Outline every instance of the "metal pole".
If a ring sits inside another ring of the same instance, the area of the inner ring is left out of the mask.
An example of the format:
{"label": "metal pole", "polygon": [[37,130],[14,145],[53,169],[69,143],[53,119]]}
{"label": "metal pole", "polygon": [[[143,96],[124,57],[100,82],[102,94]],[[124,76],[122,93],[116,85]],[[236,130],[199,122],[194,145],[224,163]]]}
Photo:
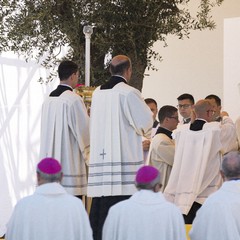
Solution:
{"label": "metal pole", "polygon": [[83,32],[85,35],[85,86],[88,87],[90,86],[90,44],[91,34],[93,33],[93,29],[92,26],[91,26],[87,25],[89,26],[84,26],[83,31]]}

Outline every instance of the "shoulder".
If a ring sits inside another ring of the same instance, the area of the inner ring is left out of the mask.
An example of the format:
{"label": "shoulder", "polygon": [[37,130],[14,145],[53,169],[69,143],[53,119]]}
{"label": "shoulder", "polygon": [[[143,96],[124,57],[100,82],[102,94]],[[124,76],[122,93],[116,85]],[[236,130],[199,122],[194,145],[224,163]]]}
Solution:
{"label": "shoulder", "polygon": [[113,88],[114,91],[118,91],[121,92],[121,93],[126,95],[130,95],[135,94],[133,95],[138,95],[140,96],[141,94],[139,90],[123,82],[122,82],[118,84]]}
{"label": "shoulder", "polygon": [[235,123],[240,125],[240,116],[236,119]]}
{"label": "shoulder", "polygon": [[203,130],[214,130],[212,131],[216,130],[214,131],[220,131],[220,129],[221,123],[219,122],[214,122],[216,121],[212,122],[208,122],[203,125]]}
{"label": "shoulder", "polygon": [[82,200],[68,193],[66,193],[65,198],[66,204],[68,204],[68,205],[73,207],[78,208],[84,209],[84,206]]}
{"label": "shoulder", "polygon": [[27,196],[19,200],[18,201],[15,207],[15,211],[20,210],[28,209],[29,207],[34,205],[38,200],[37,196],[34,193],[33,195]]}
{"label": "shoulder", "polygon": [[66,91],[59,96],[61,97],[62,95],[62,97],[71,99],[75,100],[76,99],[80,100],[78,99],[82,99],[81,96],[76,93],[77,92],[71,91]]}
{"label": "shoulder", "polygon": [[152,138],[152,142],[155,143],[159,143],[167,141],[168,142],[173,140],[169,138],[166,134],[162,133],[159,133],[157,134]]}
{"label": "shoulder", "polygon": [[223,194],[222,187],[220,187],[220,188],[209,196],[205,201],[203,205],[203,209],[209,207],[214,207],[214,208],[219,206],[219,204],[221,205],[225,205],[226,203],[227,202],[223,201],[224,195],[228,193]]}
{"label": "shoulder", "polygon": [[83,107],[84,105],[84,103],[82,97],[75,93],[75,92],[70,91],[66,91],[61,95],[61,99],[63,102],[63,104],[67,104],[70,107],[74,107],[72,108],[79,107]]}
{"label": "shoulder", "polygon": [[117,203],[111,207],[110,207],[109,211],[109,215],[119,215],[121,212],[130,210],[131,208],[131,201],[132,200],[128,199]]}

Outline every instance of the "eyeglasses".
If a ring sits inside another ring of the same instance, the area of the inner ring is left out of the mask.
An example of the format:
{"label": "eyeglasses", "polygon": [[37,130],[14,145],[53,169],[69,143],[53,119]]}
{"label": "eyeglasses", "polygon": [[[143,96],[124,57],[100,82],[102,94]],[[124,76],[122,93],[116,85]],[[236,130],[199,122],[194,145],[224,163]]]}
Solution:
{"label": "eyeglasses", "polygon": [[167,118],[172,118],[176,120],[177,121],[179,121],[179,118],[177,117],[172,116]]}
{"label": "eyeglasses", "polygon": [[179,109],[184,108],[182,109],[187,109],[191,106],[193,105],[189,104],[184,104],[182,105],[181,104],[177,105],[178,110]]}

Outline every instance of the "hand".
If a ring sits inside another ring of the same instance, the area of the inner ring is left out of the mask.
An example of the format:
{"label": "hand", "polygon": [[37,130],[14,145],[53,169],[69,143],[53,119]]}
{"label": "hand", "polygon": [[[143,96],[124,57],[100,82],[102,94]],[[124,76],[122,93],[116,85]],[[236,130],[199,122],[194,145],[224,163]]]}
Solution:
{"label": "hand", "polygon": [[142,142],[142,146],[144,151],[148,151],[150,146],[151,141],[148,139],[143,141]]}

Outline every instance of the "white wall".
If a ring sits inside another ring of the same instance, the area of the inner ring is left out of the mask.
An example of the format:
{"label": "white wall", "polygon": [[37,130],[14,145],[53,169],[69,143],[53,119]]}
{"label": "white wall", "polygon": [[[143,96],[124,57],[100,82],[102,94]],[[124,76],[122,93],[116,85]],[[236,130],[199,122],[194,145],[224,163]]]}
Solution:
{"label": "white wall", "polygon": [[[163,48],[161,43],[156,43],[154,47],[163,57],[163,61],[154,65],[159,69],[157,72],[153,71],[145,72],[151,76],[145,77],[142,92],[144,97],[151,97],[157,100],[159,107],[163,105],[168,104],[176,106],[177,102],[176,98],[181,94],[187,92],[192,94],[196,100],[203,98],[212,93],[217,95],[221,98],[223,98],[223,24],[225,18],[236,17],[240,17],[240,0],[225,0],[223,4],[219,7],[214,8],[213,17],[217,25],[216,29],[212,31],[207,30],[201,31],[196,31],[192,32],[189,39],[179,40],[175,37],[172,36],[168,37],[168,47]],[[225,98],[223,100],[223,105],[225,108]],[[229,106],[225,110],[230,111]],[[197,4],[198,0],[194,2]]]}
{"label": "white wall", "polygon": [[238,18],[224,19],[224,82],[223,87],[224,91],[224,105],[227,110],[228,108],[229,114],[233,117],[231,118],[235,119],[240,116],[240,17]]}

